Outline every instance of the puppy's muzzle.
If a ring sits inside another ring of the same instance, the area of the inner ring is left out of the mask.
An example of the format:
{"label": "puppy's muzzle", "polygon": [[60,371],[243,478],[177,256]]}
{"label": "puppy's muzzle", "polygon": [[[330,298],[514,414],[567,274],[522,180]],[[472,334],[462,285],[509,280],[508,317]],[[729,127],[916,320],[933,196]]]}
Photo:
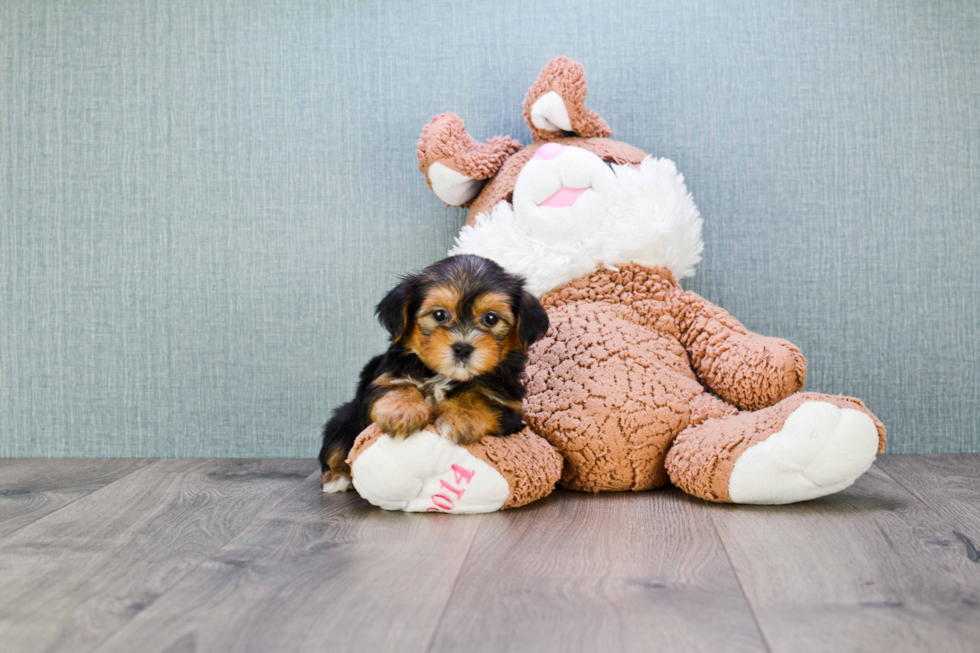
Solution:
{"label": "puppy's muzzle", "polygon": [[456,360],[460,362],[464,362],[468,359],[475,349],[472,344],[465,342],[457,342],[452,345],[451,349]]}

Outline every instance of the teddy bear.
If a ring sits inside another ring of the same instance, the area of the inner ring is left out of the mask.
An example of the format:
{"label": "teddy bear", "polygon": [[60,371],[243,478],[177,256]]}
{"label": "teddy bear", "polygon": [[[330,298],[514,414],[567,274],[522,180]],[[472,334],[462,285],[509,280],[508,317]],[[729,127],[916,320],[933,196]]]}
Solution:
{"label": "teddy bear", "polygon": [[440,114],[424,128],[418,147],[419,167],[433,193],[448,205],[469,208],[468,219],[449,254],[479,254],[524,277],[545,308],[551,324],[547,335],[528,350],[523,431],[507,437],[488,437],[474,445],[456,445],[429,428],[397,442],[370,426],[358,439],[349,457],[355,489],[371,503],[390,510],[460,513],[485,512],[521,506],[548,495],[555,486],[586,492],[643,491],[671,484],[708,502],[782,504],[818,498],[846,488],[868,469],[885,444],[886,428],[857,398],[802,392],[807,364],[799,349],[786,340],[751,333],[723,309],[681,287],[679,280],[693,275],[703,250],[700,215],[674,163],[612,139],[609,125],[586,105],[586,76],[581,64],[561,56],[547,64],[523,101],[524,116],[534,141],[526,147],[503,135],[478,144],[455,113]]}

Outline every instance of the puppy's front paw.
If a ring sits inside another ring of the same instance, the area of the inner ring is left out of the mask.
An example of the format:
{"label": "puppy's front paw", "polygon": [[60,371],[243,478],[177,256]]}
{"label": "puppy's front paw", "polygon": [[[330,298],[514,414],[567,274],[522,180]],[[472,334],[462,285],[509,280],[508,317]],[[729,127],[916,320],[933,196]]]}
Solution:
{"label": "puppy's front paw", "polygon": [[382,432],[394,438],[403,438],[422,430],[431,422],[431,408],[419,391],[414,388],[403,388],[385,394],[375,402],[371,412],[372,419]]}
{"label": "puppy's front paw", "polygon": [[480,441],[484,436],[494,434],[498,428],[498,423],[494,415],[486,411],[474,410],[461,410],[450,406],[441,411],[435,422],[435,426],[440,435],[458,444],[464,445],[473,444]]}

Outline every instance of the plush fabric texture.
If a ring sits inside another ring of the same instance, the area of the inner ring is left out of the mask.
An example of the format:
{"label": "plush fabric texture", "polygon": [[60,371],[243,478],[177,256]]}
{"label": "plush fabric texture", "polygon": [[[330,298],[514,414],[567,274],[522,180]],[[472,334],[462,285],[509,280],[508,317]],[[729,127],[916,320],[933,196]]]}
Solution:
{"label": "plush fabric texture", "polygon": [[[664,460],[675,437],[690,425],[711,417],[734,414],[739,409],[771,405],[802,388],[806,363],[797,349],[787,342],[752,334],[724,311],[680,288],[668,270],[631,264],[614,271],[600,270],[572,282],[542,298],[552,324],[547,337],[532,347],[527,373],[528,396],[524,412],[530,426],[555,446],[567,459],[561,483],[567,488],[586,491],[646,490],[669,482]],[[709,389],[729,400],[730,406],[709,393]]]}
{"label": "plush fabric texture", "polygon": [[382,434],[373,439],[372,445],[360,449],[350,462],[353,486],[362,498],[383,509],[410,512],[443,512],[457,514],[467,514],[491,512],[502,509],[511,493],[506,479],[497,471],[467,450],[440,436],[434,428],[430,427],[405,438],[394,439]]}
{"label": "plush fabric texture", "polygon": [[536,139],[547,140],[563,137],[565,133],[540,129],[532,121],[531,112],[535,102],[549,92],[555,92],[564,102],[571,125],[571,130],[578,136],[585,138],[600,137],[609,137],[612,133],[607,123],[594,111],[585,107],[587,88],[585,70],[581,64],[566,57],[557,57],[548,63],[541,72],[536,82],[529,90],[523,104],[525,121]]}
{"label": "plush fabric texture", "polygon": [[[541,498],[551,493],[561,474],[562,458],[548,443],[527,428],[520,432],[506,437],[489,437],[476,444],[459,447],[496,471],[505,481],[510,491],[500,505],[493,506],[489,510],[516,508]],[[430,479],[445,475],[450,478],[455,476],[450,468],[427,470],[420,475],[417,471],[422,466],[414,466],[408,475],[412,478],[397,478],[401,472],[409,469],[410,465],[403,465],[394,473],[386,474],[379,492],[361,494],[370,501],[387,509],[405,509],[400,507],[418,499]],[[373,424],[358,437],[347,460],[354,472],[355,489],[359,482],[358,469],[354,463],[384,436]],[[466,512],[484,512],[488,510],[469,510]],[[379,501],[377,496],[383,496],[384,500]],[[457,487],[466,488],[458,482]],[[455,498],[450,492],[449,499]]]}
{"label": "plush fabric texture", "polygon": [[787,417],[779,431],[747,449],[733,465],[728,482],[728,492],[731,502],[767,505],[778,505],[810,500],[838,492],[848,487],[872,466],[879,450],[880,436],[873,417],[866,412],[850,408],[842,408],[820,400],[805,401]]}
{"label": "plush fabric texture", "polygon": [[[804,402],[818,400],[868,414],[877,429],[877,450],[883,451],[886,429],[859,399],[797,392],[802,388],[807,366],[797,347],[788,342],[751,333],[725,311],[680,288],[667,270],[633,264],[584,276],[542,298],[552,324],[547,337],[532,347],[527,374],[529,391],[524,413],[529,424],[566,458],[561,484],[568,489],[594,492],[650,489],[671,482],[687,492],[710,501],[731,502],[727,487],[734,464],[746,450],[779,432],[785,419]],[[840,484],[850,484],[867,466],[853,475],[846,467]]]}
{"label": "plush fabric texture", "polygon": [[789,341],[750,333],[734,318],[725,311],[691,292],[672,294],[670,310],[676,321],[681,334],[680,339],[699,378],[710,391],[742,410],[756,410],[772,405],[803,387],[806,376],[806,362],[799,349]]}
{"label": "plush fabric texture", "polygon": [[[434,188],[427,172],[432,163],[438,162],[473,179],[482,180],[493,176],[505,160],[522,148],[521,143],[506,136],[491,137],[485,144],[481,144],[467,134],[462,120],[455,113],[446,113],[437,116],[424,128],[418,144],[417,153],[419,168],[425,175],[430,188]],[[460,205],[467,206],[468,202]]]}
{"label": "plush fabric texture", "polygon": [[493,437],[485,438],[478,443],[466,447],[473,455],[483,460],[502,474],[508,482],[511,492],[502,509],[516,508],[544,497],[551,493],[560,478],[563,462],[562,457],[543,439],[529,429],[525,429],[519,433],[504,437]]}
{"label": "plush fabric texture", "polygon": [[531,144],[506,160],[500,168],[496,176],[489,180],[482,190],[479,196],[471,202],[466,225],[472,227],[476,225],[480,214],[488,214],[502,201],[510,201],[517,178],[524,166],[534,155],[538,148],[548,142],[552,142],[579,147],[595,154],[604,160],[621,165],[639,165],[648,155],[644,152],[628,144],[605,138],[591,138],[583,139],[567,136],[563,138],[553,138],[549,141],[540,141]]}
{"label": "plush fabric texture", "polygon": [[[664,266],[677,279],[692,276],[702,255],[701,218],[672,160],[647,158],[639,166],[613,165],[605,184],[594,193],[593,201],[581,211],[580,220],[572,221],[567,214],[557,225],[562,241],[551,234],[540,233],[526,215],[518,215],[518,209],[529,208],[517,201],[499,201],[489,215],[479,214],[475,225],[463,227],[450,254],[477,254],[496,261],[511,272],[524,277],[530,290],[540,296],[597,268],[635,262],[650,266]],[[607,166],[598,159],[593,160],[605,170]],[[579,211],[579,207],[570,207],[570,211]]]}
{"label": "plush fabric texture", "polygon": [[773,406],[756,412],[746,412],[718,419],[709,419],[682,432],[676,439],[666,460],[667,469],[672,482],[687,493],[715,502],[732,502],[729,493],[729,479],[736,462],[745,451],[781,430],[786,419],[805,402],[820,401],[845,409],[859,410],[870,417],[878,433],[878,452],[884,451],[886,431],[882,423],[858,399],[814,393],[797,393]]}

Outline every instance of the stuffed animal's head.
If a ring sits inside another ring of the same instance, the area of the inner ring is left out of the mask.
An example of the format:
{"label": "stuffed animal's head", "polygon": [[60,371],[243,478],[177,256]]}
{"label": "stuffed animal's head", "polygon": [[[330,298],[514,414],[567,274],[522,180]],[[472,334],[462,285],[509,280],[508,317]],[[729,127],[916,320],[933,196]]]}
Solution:
{"label": "stuffed animal's head", "polygon": [[461,119],[451,112],[437,116],[424,128],[418,147],[419,166],[433,192],[447,204],[470,208],[469,218],[450,254],[476,254],[494,260],[510,272],[526,277],[530,290],[539,295],[599,267],[631,262],[668,267],[677,278],[691,276],[702,252],[701,218],[672,161],[653,158],[633,146],[607,138],[612,134],[607,122],[585,106],[586,80],[582,65],[562,56],[548,63],[524,99],[524,116],[535,140],[526,147],[506,136],[497,136],[481,144],[468,135]]}

